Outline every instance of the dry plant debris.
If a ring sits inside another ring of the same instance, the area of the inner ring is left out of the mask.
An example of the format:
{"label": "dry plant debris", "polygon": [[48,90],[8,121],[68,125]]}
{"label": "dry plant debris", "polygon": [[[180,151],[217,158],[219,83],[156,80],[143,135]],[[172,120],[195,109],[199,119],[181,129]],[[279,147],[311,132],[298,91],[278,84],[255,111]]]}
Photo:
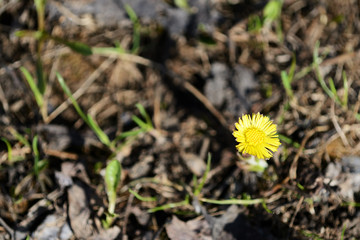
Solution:
{"label": "dry plant debris", "polygon": [[[360,37],[359,2],[354,0],[217,0],[211,1],[189,0],[105,0],[83,1],[69,0],[25,1],[1,0],[0,8],[0,239],[143,239],[360,239],[360,70]],[[252,172],[239,157],[233,135],[234,124],[241,116],[259,112],[275,123],[280,142],[271,141],[270,152],[254,151],[269,158],[261,172]],[[114,211],[108,209],[110,204],[105,180],[110,171],[106,167],[114,160],[122,164],[112,189],[116,194]]]}

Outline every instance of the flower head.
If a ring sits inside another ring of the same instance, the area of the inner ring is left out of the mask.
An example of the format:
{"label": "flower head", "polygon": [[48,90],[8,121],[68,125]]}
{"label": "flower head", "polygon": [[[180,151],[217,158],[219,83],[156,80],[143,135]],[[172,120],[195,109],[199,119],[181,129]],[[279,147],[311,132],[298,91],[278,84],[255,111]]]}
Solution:
{"label": "flower head", "polygon": [[239,143],[236,147],[240,153],[247,153],[255,156],[261,159],[265,159],[269,158],[273,156],[273,152],[276,152],[281,143],[280,142],[277,133],[276,129],[276,125],[267,117],[259,113],[251,115],[243,115],[235,125],[236,129],[234,130],[233,135]]}

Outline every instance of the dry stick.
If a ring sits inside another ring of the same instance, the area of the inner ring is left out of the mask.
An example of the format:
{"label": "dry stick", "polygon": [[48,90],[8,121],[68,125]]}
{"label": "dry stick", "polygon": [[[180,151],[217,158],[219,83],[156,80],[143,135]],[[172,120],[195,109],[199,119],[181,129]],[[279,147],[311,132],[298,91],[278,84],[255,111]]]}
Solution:
{"label": "dry stick", "polygon": [[299,211],[304,199],[304,196],[300,196],[302,197],[300,198],[295,210],[295,211],[291,219],[289,226],[291,229],[293,226],[293,224],[296,216]]}
{"label": "dry stick", "polygon": [[300,148],[299,148],[297,153],[291,165],[289,172],[290,179],[296,179],[297,175],[296,170],[297,172],[297,166],[298,160],[305,146],[305,145],[309,139],[313,134],[317,132],[316,130],[318,127],[316,128],[311,130],[307,132],[303,140],[302,140]]}
{"label": "dry stick", "polygon": [[350,145],[344,133],[338,123],[336,119],[335,112],[334,107],[335,109],[335,103],[333,102],[331,107],[330,116],[331,114],[331,119],[335,128],[335,129],[340,137],[344,145],[344,146],[349,147]]}
{"label": "dry stick", "polygon": [[60,13],[74,23],[81,26],[86,26],[90,28],[91,29],[95,29],[96,27],[96,26],[93,21],[89,18],[83,17],[85,18],[81,18],[72,12],[62,4],[56,1],[50,0],[50,4],[54,4]]}
{"label": "dry stick", "polygon": [[184,82],[184,87],[191,93],[201,102],[202,102],[207,109],[216,117],[225,128],[229,128],[227,126],[227,123],[224,117],[223,116],[204,95],[191,84],[188,82]]}
{"label": "dry stick", "polygon": [[[134,199],[134,194],[130,194],[128,198],[128,199],[125,210],[125,214],[124,218],[123,229],[122,240],[128,240],[127,229],[128,220],[131,213],[132,203]],[[141,188],[141,185],[139,184],[137,184],[134,189],[137,191]]]}
{"label": "dry stick", "polygon": [[0,226],[1,224],[10,235],[11,235],[11,239],[15,239],[15,231],[8,225],[7,224],[0,216]]}
{"label": "dry stick", "polygon": [[7,113],[9,112],[9,105],[4,92],[2,87],[1,86],[0,84],[0,100],[2,104],[3,108],[6,114]]}
{"label": "dry stick", "polygon": [[[73,95],[73,96],[75,100],[85,93],[85,92],[90,86],[100,75],[103,72],[114,62],[116,58],[112,57],[110,57],[101,64],[88,78],[79,88]],[[51,122],[54,119],[71,105],[71,102],[69,97],[66,101],[65,101],[58,107],[46,118],[44,122],[47,123]]]}
{"label": "dry stick", "polygon": [[329,59],[324,60],[320,65],[321,66],[329,66],[337,64],[347,62],[345,61],[351,60],[358,55],[359,55],[360,51],[355,51],[357,52],[352,52],[343,54]]}

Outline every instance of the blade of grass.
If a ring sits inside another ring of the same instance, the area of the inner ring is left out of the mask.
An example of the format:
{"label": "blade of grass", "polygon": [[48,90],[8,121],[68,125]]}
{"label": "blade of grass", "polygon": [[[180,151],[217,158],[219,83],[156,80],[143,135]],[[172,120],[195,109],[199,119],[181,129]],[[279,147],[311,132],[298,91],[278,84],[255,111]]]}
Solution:
{"label": "blade of grass", "polygon": [[109,138],[102,130],[89,114],[88,113],[87,117],[89,124],[92,129],[98,137],[103,144],[107,146],[110,146],[111,143]]}
{"label": "blade of grass", "polygon": [[27,69],[23,67],[20,67],[20,69],[25,77],[33,93],[38,106],[41,108],[43,104],[43,97],[38,87],[33,78]]}
{"label": "blade of grass", "polygon": [[25,137],[20,134],[14,129],[12,129],[14,128],[10,129],[11,134],[19,141],[26,146],[30,148],[31,146],[29,142]]}
{"label": "blade of grass", "polygon": [[348,108],[348,98],[349,86],[346,73],[345,72],[344,70],[342,74],[343,78],[343,84],[344,92],[342,102],[343,107],[346,109]]}
{"label": "blade of grass", "polygon": [[290,98],[293,98],[293,92],[291,87],[291,83],[289,75],[284,71],[281,71],[281,76],[282,82],[284,86],[285,90],[287,94]]}
{"label": "blade of grass", "polygon": [[153,128],[152,122],[150,117],[147,113],[144,107],[139,103],[137,103],[136,106],[138,109],[143,118],[147,121],[146,122],[149,126],[149,127]]}
{"label": "blade of grass", "polygon": [[158,199],[155,197],[143,197],[133,190],[131,189],[129,189],[129,192],[135,196],[138,200],[146,202],[155,201]]}
{"label": "blade of grass", "polygon": [[173,208],[184,206],[188,205],[189,203],[189,195],[186,195],[185,200],[180,202],[166,204],[161,206],[155,207],[148,210],[149,213],[153,213],[159,211],[168,209]]}
{"label": "blade of grass", "polygon": [[126,4],[125,5],[125,10],[127,13],[130,19],[133,24],[133,44],[131,52],[133,53],[137,53],[139,49],[140,45],[140,24],[137,16],[135,12],[130,5]]}
{"label": "blade of grass", "polygon": [[1,139],[6,145],[8,152],[8,158],[9,162],[12,162],[12,148],[10,143],[6,138],[2,137],[1,138]]}
{"label": "blade of grass", "polygon": [[32,148],[34,156],[34,173],[36,177],[37,178],[38,178],[39,172],[39,153],[37,143],[38,145],[38,137],[37,135],[33,138],[32,147]]}
{"label": "blade of grass", "polygon": [[[314,48],[313,57],[314,70],[318,80],[321,86],[327,95],[337,103],[340,105],[341,105],[341,103],[337,98],[335,86],[331,86],[331,84],[334,85],[331,79],[329,82],[330,86],[330,88],[334,88],[335,89],[329,89],[329,88],[326,84],[324,79],[320,71],[320,64],[322,60],[321,59],[318,54],[320,43],[321,42],[317,41]],[[334,93],[335,90],[335,95]]]}
{"label": "blade of grass", "polygon": [[208,173],[209,173],[211,165],[211,154],[209,153],[208,155],[206,169],[202,177],[202,179],[200,183],[196,188],[194,192],[194,196],[199,196],[199,194],[200,194],[203,187],[206,181]]}
{"label": "blade of grass", "polygon": [[220,200],[216,200],[204,198],[203,198],[198,199],[202,202],[210,203],[214,204],[225,205],[233,204],[242,205],[252,205],[262,203],[264,202],[264,199],[234,199]]}
{"label": "blade of grass", "polygon": [[148,125],[146,123],[136,116],[132,116],[132,120],[142,129],[147,129],[148,127]]}
{"label": "blade of grass", "polygon": [[56,73],[57,78],[59,83],[66,94],[69,98],[73,105],[75,109],[82,119],[89,125],[90,125],[87,117],[81,109],[77,102],[74,98],[70,90],[66,84],[62,76],[58,73]]}
{"label": "blade of grass", "polygon": [[73,96],[70,90],[62,77],[59,73],[56,73],[57,78],[62,88],[72,103],[75,109],[79,115],[84,121],[95,133],[99,139],[104,145],[109,146],[110,146],[111,142],[107,135],[103,132],[96,122],[89,116],[91,115],[85,115],[85,114],[82,110]]}

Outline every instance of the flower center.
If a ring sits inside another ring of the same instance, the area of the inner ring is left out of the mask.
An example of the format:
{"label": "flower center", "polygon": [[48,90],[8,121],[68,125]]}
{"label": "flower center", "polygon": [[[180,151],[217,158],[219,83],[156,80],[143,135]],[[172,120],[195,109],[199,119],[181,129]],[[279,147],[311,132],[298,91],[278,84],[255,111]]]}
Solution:
{"label": "flower center", "polygon": [[262,131],[256,128],[249,128],[245,133],[245,138],[247,143],[251,145],[257,145],[263,142],[265,137],[265,133]]}

